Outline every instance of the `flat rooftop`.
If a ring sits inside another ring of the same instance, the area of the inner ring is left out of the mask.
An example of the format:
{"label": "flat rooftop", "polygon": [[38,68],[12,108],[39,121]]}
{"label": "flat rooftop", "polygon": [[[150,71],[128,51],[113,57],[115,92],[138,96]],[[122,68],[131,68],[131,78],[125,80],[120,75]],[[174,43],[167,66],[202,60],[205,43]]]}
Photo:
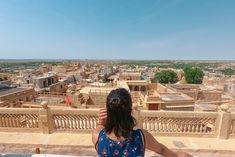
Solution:
{"label": "flat rooftop", "polygon": [[134,76],[140,76],[141,74],[141,72],[122,72],[121,75]]}
{"label": "flat rooftop", "polygon": [[189,88],[183,90],[181,89],[175,89],[179,92],[194,92],[196,90],[192,89],[187,89]]}
{"label": "flat rooftop", "polygon": [[124,81],[128,83],[129,82],[139,82],[148,83],[148,81],[146,80],[126,80]]}
{"label": "flat rooftop", "polygon": [[13,93],[23,91],[27,89],[28,88],[2,88],[4,89],[0,89],[0,96],[1,96]]}
{"label": "flat rooftop", "polygon": [[81,93],[89,94],[89,92],[94,92],[98,91],[102,92],[103,91],[104,92],[113,90],[113,88],[103,87],[94,87],[86,86],[88,87],[84,87],[80,90],[80,94]]}
{"label": "flat rooftop", "polygon": [[213,104],[201,103],[200,104],[196,104],[195,107],[198,109],[205,111],[215,111],[216,110],[218,106]]}
{"label": "flat rooftop", "polygon": [[55,75],[44,75],[46,76],[42,76],[35,78],[35,80],[40,79],[45,79],[57,76]]}
{"label": "flat rooftop", "polygon": [[166,101],[181,100],[190,100],[194,99],[190,97],[185,95],[163,95],[162,94],[161,99]]}
{"label": "flat rooftop", "polygon": [[65,99],[64,98],[52,97],[45,97],[39,96],[41,97],[38,97],[34,100],[37,102],[41,102],[46,101],[50,103],[60,103],[65,101]]}

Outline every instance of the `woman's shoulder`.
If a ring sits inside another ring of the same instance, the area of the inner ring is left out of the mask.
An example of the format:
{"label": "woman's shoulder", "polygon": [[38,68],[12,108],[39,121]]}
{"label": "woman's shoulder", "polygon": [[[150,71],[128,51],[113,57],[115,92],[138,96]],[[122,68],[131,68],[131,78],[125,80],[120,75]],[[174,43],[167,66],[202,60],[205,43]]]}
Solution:
{"label": "woman's shoulder", "polygon": [[139,140],[140,138],[142,142],[145,143],[145,137],[144,130],[142,129],[137,129],[133,131],[133,135],[131,136],[135,136],[139,137]]}
{"label": "woman's shoulder", "polygon": [[98,136],[98,137],[105,136],[105,129],[103,129],[99,131]]}
{"label": "woman's shoulder", "polygon": [[132,135],[130,136],[135,137],[140,137],[142,140],[144,137],[144,135],[142,129],[136,129],[132,131]]}
{"label": "woman's shoulder", "polygon": [[104,129],[102,128],[97,129],[93,130],[92,135],[92,141],[95,145],[97,142],[99,137],[104,133]]}

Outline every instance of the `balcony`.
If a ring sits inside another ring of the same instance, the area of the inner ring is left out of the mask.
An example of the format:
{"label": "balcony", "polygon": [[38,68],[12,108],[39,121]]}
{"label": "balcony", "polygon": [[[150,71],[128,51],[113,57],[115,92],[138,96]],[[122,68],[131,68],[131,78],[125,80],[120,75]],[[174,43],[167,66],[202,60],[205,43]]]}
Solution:
{"label": "balcony", "polygon": [[[34,153],[35,148],[40,148],[41,153],[76,155],[95,155],[94,147],[91,141],[91,131],[96,128],[98,117],[97,118],[98,109],[64,109],[48,108],[44,106],[46,108],[0,108],[0,137],[3,153]],[[147,130],[152,133],[157,140],[162,143],[175,150],[183,150],[191,152],[196,155],[199,151],[204,153],[209,152],[220,154],[219,152],[223,152],[225,157],[227,153],[231,155],[235,153],[235,113],[230,113],[225,109],[220,112],[193,112],[159,111],[133,110],[133,116],[138,120],[137,128],[142,128]],[[151,151],[146,153],[150,155],[154,155]]]}

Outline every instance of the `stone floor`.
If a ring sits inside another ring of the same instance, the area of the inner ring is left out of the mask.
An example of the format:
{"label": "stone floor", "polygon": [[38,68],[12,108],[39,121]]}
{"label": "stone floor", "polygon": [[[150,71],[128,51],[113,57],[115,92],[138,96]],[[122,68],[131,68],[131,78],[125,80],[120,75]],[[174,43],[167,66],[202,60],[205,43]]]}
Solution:
{"label": "stone floor", "polygon": [[[64,155],[87,156],[95,156],[96,154],[94,147],[91,141],[91,134],[60,133],[46,134],[34,133],[14,133],[0,132],[0,154],[35,154],[35,148],[40,148],[42,154],[53,154]],[[215,138],[200,138],[178,137],[155,137],[159,142],[176,151],[181,150],[185,151],[195,156],[206,157],[235,157],[235,139],[222,140]],[[147,151],[145,156],[157,156],[153,152]]]}
{"label": "stone floor", "polygon": [[[89,156],[94,156],[92,155],[76,155],[78,156],[72,155],[66,155],[50,154],[0,154],[1,157],[72,157]],[[190,153],[194,156],[192,157],[234,157],[234,155],[232,154],[219,154],[203,153],[192,153],[192,152]],[[163,156],[157,155],[155,155],[146,153],[146,155],[144,156],[151,157],[161,157]]]}
{"label": "stone floor", "polygon": [[[57,147],[52,146],[48,146],[44,147],[40,147],[40,153],[43,154],[53,154],[53,156],[62,157],[57,155],[66,155],[70,157],[73,156],[96,156],[96,152],[95,152],[94,148],[89,148],[91,147],[86,148],[69,146],[55,146]],[[35,146],[1,146],[0,149],[1,155],[0,156],[9,157],[15,157],[12,155],[5,155],[8,154],[17,154],[17,156],[27,157],[31,157],[35,152]],[[224,152],[212,151],[208,152],[204,151],[186,151],[190,154],[195,156],[193,157],[235,157],[235,153],[229,152]],[[150,151],[146,151],[145,155],[149,157],[160,157],[160,155],[158,155]],[[44,157],[48,156],[52,156],[50,155],[47,155]],[[32,157],[36,157],[38,156],[34,156]]]}

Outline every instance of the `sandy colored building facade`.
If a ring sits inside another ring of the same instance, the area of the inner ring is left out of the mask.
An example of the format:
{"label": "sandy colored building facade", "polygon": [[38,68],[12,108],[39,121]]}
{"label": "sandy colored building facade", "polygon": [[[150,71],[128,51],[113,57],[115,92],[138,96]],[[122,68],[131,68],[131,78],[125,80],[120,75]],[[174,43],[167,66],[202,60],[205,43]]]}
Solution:
{"label": "sandy colored building facade", "polygon": [[193,110],[195,102],[194,99],[185,94],[177,92],[174,91],[168,88],[167,87],[157,83],[151,83],[145,80],[128,80],[126,81],[116,81],[115,86],[103,87],[84,87],[79,91],[81,99],[80,99],[83,104],[87,107],[94,107],[101,106],[99,107],[105,106],[106,102],[107,95],[108,95],[110,91],[116,88],[124,88],[128,90],[130,92],[134,106],[149,110]]}
{"label": "sandy colored building facade", "polygon": [[222,92],[211,88],[208,86],[206,86],[198,84],[174,84],[169,86],[173,88],[172,89],[178,92],[181,92],[193,98],[194,98],[195,101],[198,100],[202,102],[217,101],[221,101],[222,99]]}
{"label": "sandy colored building facade", "polygon": [[21,106],[19,105],[23,102],[27,102],[32,101],[35,99],[36,95],[35,90],[32,88],[13,88],[9,89],[5,89],[7,90],[0,89],[0,106],[3,107],[3,106],[10,107],[14,107]]}
{"label": "sandy colored building facade", "polygon": [[129,71],[131,72],[126,71],[128,72],[121,72],[119,76],[119,80],[141,80],[141,72],[135,72]]}
{"label": "sandy colored building facade", "polygon": [[48,87],[53,84],[58,82],[58,77],[57,75],[53,75],[51,76],[46,76],[35,78],[35,87],[39,89],[47,88]]}

